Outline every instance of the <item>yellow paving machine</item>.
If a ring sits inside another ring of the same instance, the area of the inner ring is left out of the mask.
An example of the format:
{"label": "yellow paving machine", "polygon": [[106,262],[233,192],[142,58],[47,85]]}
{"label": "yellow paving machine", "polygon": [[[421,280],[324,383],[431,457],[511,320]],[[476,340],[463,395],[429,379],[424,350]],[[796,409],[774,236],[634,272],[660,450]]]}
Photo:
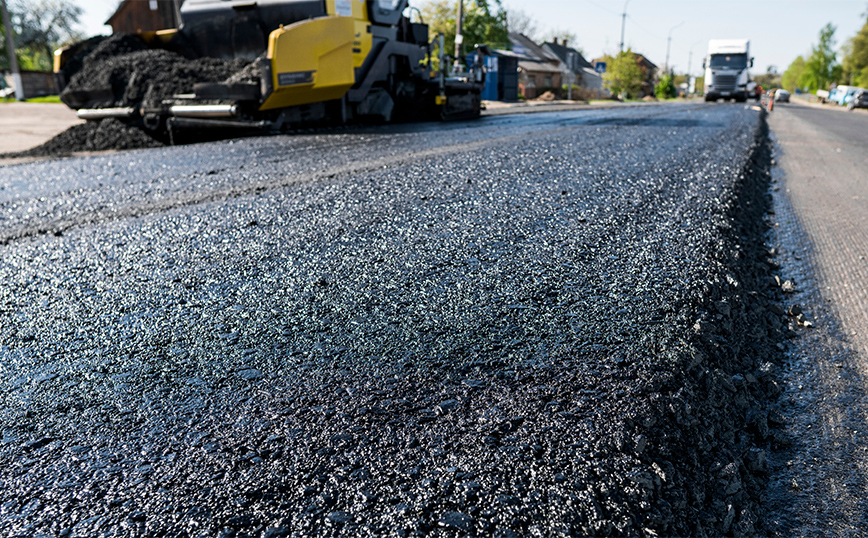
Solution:
{"label": "yellow paving machine", "polygon": [[[60,98],[86,120],[116,118],[157,131],[190,128],[285,130],[312,124],[467,119],[480,116],[484,72],[474,65],[454,75],[450,59],[443,55],[443,43],[429,41],[428,25],[412,21],[404,14],[410,0],[186,0],[180,10],[182,23],[177,29],[135,34],[150,49],[178,52],[188,59],[248,60],[243,76],[215,82],[192,82],[189,91],[155,101],[122,99],[123,90],[110,85],[73,89],[83,47],[94,47],[93,40],[56,51],[55,74],[62,91]],[[438,50],[438,68],[431,53]]]}

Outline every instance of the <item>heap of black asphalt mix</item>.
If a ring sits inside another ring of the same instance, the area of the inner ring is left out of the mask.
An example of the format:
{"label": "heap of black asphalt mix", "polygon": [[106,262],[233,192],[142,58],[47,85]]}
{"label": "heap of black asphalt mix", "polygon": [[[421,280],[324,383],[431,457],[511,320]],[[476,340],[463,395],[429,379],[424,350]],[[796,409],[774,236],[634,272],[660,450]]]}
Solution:
{"label": "heap of black asphalt mix", "polygon": [[146,107],[155,107],[175,95],[193,93],[193,84],[200,82],[219,82],[225,80],[248,65],[250,60],[223,60],[212,58],[188,58],[177,52],[151,48],[135,36],[124,34],[117,34],[103,41],[85,56],[82,62],[82,69],[72,77],[60,97],[76,92],[112,89],[105,101],[92,103],[92,107],[127,107],[142,104]]}
{"label": "heap of black asphalt mix", "polygon": [[[43,324],[0,336],[0,344],[25,351],[34,342],[45,342],[42,353],[77,357],[68,374],[47,373],[4,408],[3,477],[22,494],[3,505],[5,527],[29,534],[240,537],[335,536],[751,536],[765,534],[762,493],[769,451],[788,442],[778,430],[776,369],[788,330],[780,305],[783,295],[768,237],[770,147],[766,125],[744,118],[715,134],[717,147],[688,157],[696,169],[653,170],[648,176],[598,180],[598,189],[634,188],[635,200],[618,198],[618,207],[584,207],[570,199],[569,187],[553,196],[548,173],[535,199],[523,191],[482,208],[508,211],[511,204],[544,204],[556,226],[520,209],[498,241],[476,244],[475,233],[498,239],[499,230],[389,228],[390,216],[374,228],[392,232],[388,237],[342,227],[340,222],[299,221],[297,229],[266,228],[248,252],[203,254],[253,276],[235,298],[211,297],[203,283],[213,276],[181,273],[171,282],[174,267],[126,268],[129,286],[163,287],[166,305],[115,303],[129,327],[188,308],[204,317],[180,332],[170,324],[146,335],[126,334],[121,326],[99,333],[99,343],[82,331],[64,341]],[[448,187],[474,216],[473,196],[512,192],[493,173]],[[424,247],[405,259],[385,248],[405,239],[461,245],[460,251],[424,258]],[[369,188],[375,194],[388,172],[377,170],[357,182],[312,184],[338,197]],[[265,196],[255,201],[268,211],[237,234],[255,234],[281,205]],[[535,259],[532,244],[560,244],[558,260]],[[578,234],[586,227],[599,231],[605,242],[575,243],[563,230]],[[634,253],[619,250],[622,234],[648,238]],[[420,214],[450,199],[444,196],[402,209]],[[305,253],[327,246],[337,250],[328,265]],[[232,300],[258,323],[233,321]],[[464,172],[444,166],[431,188]],[[642,201],[677,216],[669,221],[648,213]],[[356,202],[328,205],[347,219]],[[371,261],[364,273],[345,271],[359,258]],[[266,289],[269,307],[242,304],[259,296]],[[542,153],[534,165],[545,170],[553,155]],[[534,170],[529,170],[524,188],[533,188]],[[208,310],[214,300],[228,301],[226,307]],[[53,384],[60,396],[42,399]],[[98,296],[81,291],[86,304]],[[118,397],[102,401],[102,390]]]}
{"label": "heap of black asphalt mix", "polygon": [[[70,78],[60,98],[76,92],[103,92],[106,99],[89,104],[94,108],[156,106],[175,95],[193,93],[193,85],[200,82],[221,82],[244,70],[250,64],[249,60],[223,60],[211,58],[189,58],[178,52],[150,48],[139,38],[126,34],[116,34],[107,38],[91,38],[78,54],[69,60],[64,74]],[[77,152],[132,149],[164,146],[166,142],[161,133],[153,133],[136,124],[128,124],[115,119],[107,119],[74,126],[39,147],[2,157],[30,157],[67,155]]]}

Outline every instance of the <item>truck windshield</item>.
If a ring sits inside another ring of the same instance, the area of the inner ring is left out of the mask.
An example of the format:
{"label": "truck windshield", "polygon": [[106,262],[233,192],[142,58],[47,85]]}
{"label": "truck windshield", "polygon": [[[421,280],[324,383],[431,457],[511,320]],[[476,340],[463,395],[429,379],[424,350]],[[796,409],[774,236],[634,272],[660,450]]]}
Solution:
{"label": "truck windshield", "polygon": [[746,67],[747,63],[747,59],[746,54],[715,54],[711,56],[710,67],[713,69],[723,69],[727,68],[732,69],[742,69]]}

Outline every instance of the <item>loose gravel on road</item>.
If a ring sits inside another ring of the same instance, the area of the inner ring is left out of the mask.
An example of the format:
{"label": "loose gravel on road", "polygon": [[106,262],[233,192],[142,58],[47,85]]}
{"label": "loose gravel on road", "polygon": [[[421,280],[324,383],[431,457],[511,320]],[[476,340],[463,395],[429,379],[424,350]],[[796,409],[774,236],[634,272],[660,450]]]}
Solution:
{"label": "loose gravel on road", "polygon": [[777,371],[787,329],[778,266],[767,246],[770,155],[764,118],[749,108],[726,105],[666,105],[629,109],[492,118],[469,123],[377,128],[342,134],[259,138],[0,168],[0,459],[0,534],[11,536],[479,536],[632,535],[748,536],[766,533],[763,495],[769,452],[789,443],[779,427]]}

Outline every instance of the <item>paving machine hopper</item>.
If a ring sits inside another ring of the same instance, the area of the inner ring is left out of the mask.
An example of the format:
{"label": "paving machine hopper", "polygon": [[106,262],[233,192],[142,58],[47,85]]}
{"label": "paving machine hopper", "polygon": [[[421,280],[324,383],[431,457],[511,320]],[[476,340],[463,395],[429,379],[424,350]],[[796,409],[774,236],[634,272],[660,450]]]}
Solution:
{"label": "paving machine hopper", "polygon": [[[85,120],[116,118],[162,133],[185,129],[234,129],[283,130],[312,125],[402,121],[467,119],[479,117],[484,73],[475,67],[456,77],[445,71],[451,62],[444,56],[441,35],[439,70],[433,70],[432,53],[434,49],[426,24],[411,22],[403,13],[410,0],[186,0],[180,10],[182,24],[178,28],[134,35],[150,50],[165,50],[195,61],[203,59],[242,60],[249,62],[240,74],[220,81],[193,81],[186,92],[174,94],[156,101],[133,97],[137,93],[111,79],[101,86],[76,84],[76,76],[81,77],[82,58],[99,43],[93,39],[56,52],[55,75],[62,90],[61,99]],[[125,78],[128,87],[136,78],[135,73]]]}

